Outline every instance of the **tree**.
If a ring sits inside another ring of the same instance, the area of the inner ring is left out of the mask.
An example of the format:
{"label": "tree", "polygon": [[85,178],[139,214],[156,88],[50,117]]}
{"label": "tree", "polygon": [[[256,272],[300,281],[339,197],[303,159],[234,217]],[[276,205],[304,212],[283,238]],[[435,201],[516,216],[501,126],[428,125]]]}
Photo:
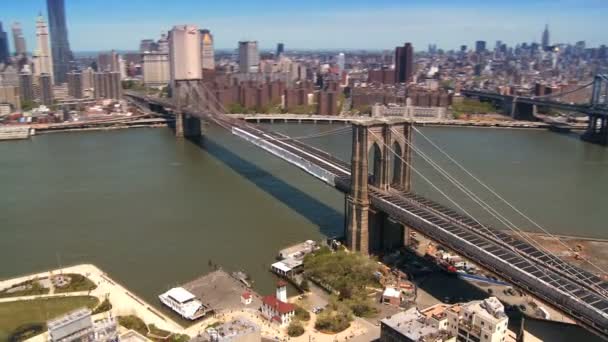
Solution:
{"label": "tree", "polygon": [[296,320],[293,320],[288,327],[288,335],[291,337],[296,337],[300,336],[305,333],[304,332],[304,328],[300,322]]}
{"label": "tree", "polygon": [[300,289],[303,291],[309,291],[309,283],[307,279],[305,278],[303,278],[299,285]]}

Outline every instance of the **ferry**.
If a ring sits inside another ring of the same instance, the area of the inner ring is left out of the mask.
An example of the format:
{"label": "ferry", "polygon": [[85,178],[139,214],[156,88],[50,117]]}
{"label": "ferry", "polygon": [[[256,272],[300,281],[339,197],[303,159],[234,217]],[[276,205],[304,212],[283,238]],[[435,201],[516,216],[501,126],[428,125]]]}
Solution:
{"label": "ferry", "polygon": [[185,319],[192,321],[202,317],[207,313],[207,309],[200,300],[196,299],[194,295],[182,287],[176,287],[160,295],[159,298],[161,302]]}

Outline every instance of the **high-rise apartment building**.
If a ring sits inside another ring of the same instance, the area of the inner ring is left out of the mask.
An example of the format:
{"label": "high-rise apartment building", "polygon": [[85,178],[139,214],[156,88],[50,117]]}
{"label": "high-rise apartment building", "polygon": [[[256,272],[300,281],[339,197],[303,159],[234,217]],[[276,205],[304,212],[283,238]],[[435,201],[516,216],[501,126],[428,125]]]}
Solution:
{"label": "high-rise apartment building", "polygon": [[72,59],[72,54],[68,39],[68,32],[66,23],[65,6],[64,0],[47,0],[47,9],[48,13],[51,38],[51,43],[53,63],[53,72],[55,84],[61,84],[66,82],[66,75],[70,68],[70,63]]}
{"label": "high-rise apartment building", "polygon": [[68,91],[68,95],[76,99],[80,99],[83,98],[82,73],[76,71],[72,71],[67,74]]}
{"label": "high-rise apartment building", "polygon": [[259,56],[258,45],[257,41],[240,41],[239,44],[239,66],[240,72],[245,73],[254,73],[259,71]]}
{"label": "high-rise apartment building", "polygon": [[10,55],[9,50],[8,37],[7,33],[3,30],[2,26],[2,22],[0,22],[0,63],[6,63],[8,60]]}
{"label": "high-rise apartment building", "polygon": [[542,35],[542,46],[543,50],[547,50],[550,44],[550,35],[548,25],[546,25]]}
{"label": "high-rise apartment building", "polygon": [[27,50],[26,48],[26,44],[21,25],[19,22],[15,22],[12,26],[12,31],[13,39],[15,50],[15,54],[18,55],[26,55]]}
{"label": "high-rise apartment building", "polygon": [[54,100],[53,91],[53,87],[52,78],[50,74],[44,73],[39,76],[40,98],[40,103],[44,105],[49,106],[53,104],[53,98]]}
{"label": "high-rise apartment building", "polygon": [[169,52],[169,46],[168,35],[164,33],[160,35],[162,36],[161,37],[155,45],[156,49],[157,52],[168,54]]}
{"label": "high-rise apartment building", "polygon": [[414,62],[413,57],[414,53],[412,43],[405,43],[403,47],[396,47],[395,52],[395,83],[406,83],[411,82],[413,78],[414,66]]}
{"label": "high-rise apartment building", "polygon": [[276,57],[277,59],[281,57],[283,55],[284,51],[284,43],[279,43],[277,44]]}
{"label": "high-rise apartment building", "polygon": [[51,49],[49,43],[49,33],[47,25],[43,17],[39,16],[36,23],[36,27],[37,47],[33,54],[34,64],[34,74],[38,76],[45,74],[49,74],[53,79],[53,61],[51,53]]}
{"label": "high-rise apartment building", "polygon": [[201,47],[200,32],[196,25],[179,25],[173,27],[169,34],[170,76],[171,82],[182,80],[193,80],[202,79],[201,52]]}
{"label": "high-rise apartment building", "polygon": [[94,74],[94,97],[97,99],[105,98],[106,99],[120,99],[122,96],[122,88],[120,72],[98,72]]}
{"label": "high-rise apartment building", "polygon": [[34,101],[35,97],[33,82],[33,75],[29,72],[21,72],[19,76],[20,96],[22,101]]}
{"label": "high-rise apartment building", "polygon": [[215,70],[214,53],[214,44],[213,37],[209,30],[205,29],[200,31],[201,37],[201,54],[202,62],[201,60],[202,69],[211,70]]}
{"label": "high-rise apartment building", "polygon": [[479,40],[481,41],[476,41],[476,53],[482,53],[486,51],[486,41],[483,41]]}

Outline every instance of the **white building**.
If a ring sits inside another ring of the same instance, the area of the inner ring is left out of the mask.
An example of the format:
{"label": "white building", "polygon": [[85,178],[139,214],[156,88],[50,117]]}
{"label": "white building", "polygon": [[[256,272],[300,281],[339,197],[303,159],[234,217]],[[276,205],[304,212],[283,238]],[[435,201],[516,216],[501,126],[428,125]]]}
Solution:
{"label": "white building", "polygon": [[200,300],[196,299],[194,295],[182,287],[175,287],[164,293],[159,296],[160,301],[184,318],[190,320],[194,320],[203,316],[204,316],[207,310]]}
{"label": "white building", "polygon": [[270,321],[276,322],[282,327],[290,324],[295,314],[295,306],[292,304],[287,302],[287,285],[284,281],[279,281],[276,291],[276,295],[265,296],[262,301],[261,314]]}
{"label": "white building", "polygon": [[49,40],[49,33],[47,24],[43,17],[39,16],[36,22],[36,31],[37,47],[33,54],[34,66],[34,75],[39,76],[42,74],[47,74],[51,75],[51,83],[54,83],[53,76],[53,68],[52,55]]}
{"label": "white building", "polygon": [[179,25],[173,27],[169,34],[170,66],[170,75],[171,81],[184,80],[197,80],[202,78],[201,54],[200,41],[200,32],[196,25]]}
{"label": "white building", "polygon": [[481,301],[473,301],[468,303],[455,305],[439,304],[420,311],[416,307],[381,320],[381,342],[403,341],[464,342],[514,342],[513,336],[507,328],[508,318],[504,312],[504,307],[497,298],[491,297]]}
{"label": "white building", "polygon": [[413,119],[428,120],[442,120],[447,119],[447,110],[443,107],[424,107],[407,105],[405,106],[393,106],[395,105],[386,106],[377,104],[372,106],[372,117],[378,117],[395,116]]}
{"label": "white building", "polygon": [[170,66],[169,55],[165,53],[151,52],[145,52],[142,56],[143,64],[142,68],[144,85],[148,87],[157,87],[166,86],[170,80]]}
{"label": "white building", "polygon": [[118,335],[118,329],[116,320],[112,316],[93,321],[91,309],[83,308],[71,312],[67,314],[48,321],[47,325],[49,333],[49,341],[56,342],[87,341],[95,341],[102,342],[117,341]]}
{"label": "white building", "polygon": [[464,304],[460,307],[454,306],[446,311],[448,319],[448,331],[459,339],[457,341],[470,342],[504,342],[507,335],[508,318],[505,313],[502,303],[495,297],[491,297],[481,301],[474,301]]}

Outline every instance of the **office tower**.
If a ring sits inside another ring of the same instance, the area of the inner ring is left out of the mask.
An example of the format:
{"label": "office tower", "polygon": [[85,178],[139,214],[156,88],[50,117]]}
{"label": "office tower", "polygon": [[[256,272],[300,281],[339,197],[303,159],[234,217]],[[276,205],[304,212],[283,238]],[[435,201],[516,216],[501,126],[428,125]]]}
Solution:
{"label": "office tower", "polygon": [[155,45],[155,51],[162,53],[168,54],[169,52],[169,47],[168,34],[164,33],[160,35],[162,36],[161,37]]}
{"label": "office tower", "polygon": [[173,27],[169,34],[170,78],[172,82],[183,80],[193,80],[202,79],[200,36],[200,32],[195,25],[179,25]]}
{"label": "office tower", "polygon": [[546,25],[542,35],[542,46],[543,50],[547,50],[550,44],[550,36],[549,32],[548,25]]}
{"label": "office tower", "polygon": [[18,55],[26,55],[26,51],[27,53],[25,38],[24,38],[21,26],[19,22],[15,22],[12,26],[12,30],[13,40],[15,48],[15,54]]}
{"label": "office tower", "polygon": [[486,51],[486,42],[484,41],[477,41],[476,44],[476,53],[482,53]]}
{"label": "office tower", "polygon": [[166,86],[170,81],[170,67],[169,54],[157,52],[149,52],[143,54],[143,75],[144,85],[148,87],[153,87]]}
{"label": "office tower", "polygon": [[6,63],[8,60],[10,55],[9,52],[8,41],[8,37],[7,33],[3,30],[2,26],[2,22],[0,22],[0,63]]}
{"label": "office tower", "polygon": [[83,98],[82,73],[76,71],[72,71],[67,74],[68,91],[68,95],[76,99],[80,99]]}
{"label": "office tower", "polygon": [[277,59],[281,57],[281,56],[284,52],[284,43],[279,43],[277,44],[276,57]]}
{"label": "office tower", "polygon": [[259,55],[257,41],[240,41],[239,44],[239,66],[240,72],[245,73],[258,72],[259,66]]}
{"label": "office tower", "polygon": [[336,59],[340,74],[343,70],[344,72],[345,62],[345,54],[343,53],[339,53]]}
{"label": "office tower", "polygon": [[460,46],[460,50],[462,53],[466,53],[467,49],[467,45],[462,45]]}
{"label": "office tower", "polygon": [[70,62],[72,58],[72,54],[70,48],[68,38],[68,33],[66,24],[65,7],[64,0],[47,0],[47,8],[49,20],[49,25],[50,29],[54,80],[55,84],[60,84],[65,83],[67,73],[70,68]]}
{"label": "office tower", "polygon": [[141,40],[139,49],[140,53],[151,52],[156,50],[155,44],[154,40],[150,39],[143,39],[145,40]]}
{"label": "office tower", "polygon": [[42,74],[47,74],[51,76],[51,79],[53,79],[53,63],[49,41],[49,34],[47,25],[43,17],[39,16],[36,23],[36,27],[37,47],[33,55],[34,61],[34,74],[38,76]]}
{"label": "office tower", "polygon": [[44,105],[49,106],[53,104],[53,86],[51,74],[43,73],[39,76],[40,98],[40,102]]}
{"label": "office tower", "polygon": [[27,71],[19,74],[20,97],[22,101],[27,102],[33,101],[35,98],[33,83],[33,76],[31,72]]}
{"label": "office tower", "polygon": [[395,52],[395,83],[406,83],[412,81],[413,71],[413,47],[411,43],[405,43],[404,47],[396,47]]}
{"label": "office tower", "polygon": [[201,37],[201,56],[202,60],[201,64],[203,69],[211,70],[215,70],[213,37],[209,30],[205,29],[200,31]]}

